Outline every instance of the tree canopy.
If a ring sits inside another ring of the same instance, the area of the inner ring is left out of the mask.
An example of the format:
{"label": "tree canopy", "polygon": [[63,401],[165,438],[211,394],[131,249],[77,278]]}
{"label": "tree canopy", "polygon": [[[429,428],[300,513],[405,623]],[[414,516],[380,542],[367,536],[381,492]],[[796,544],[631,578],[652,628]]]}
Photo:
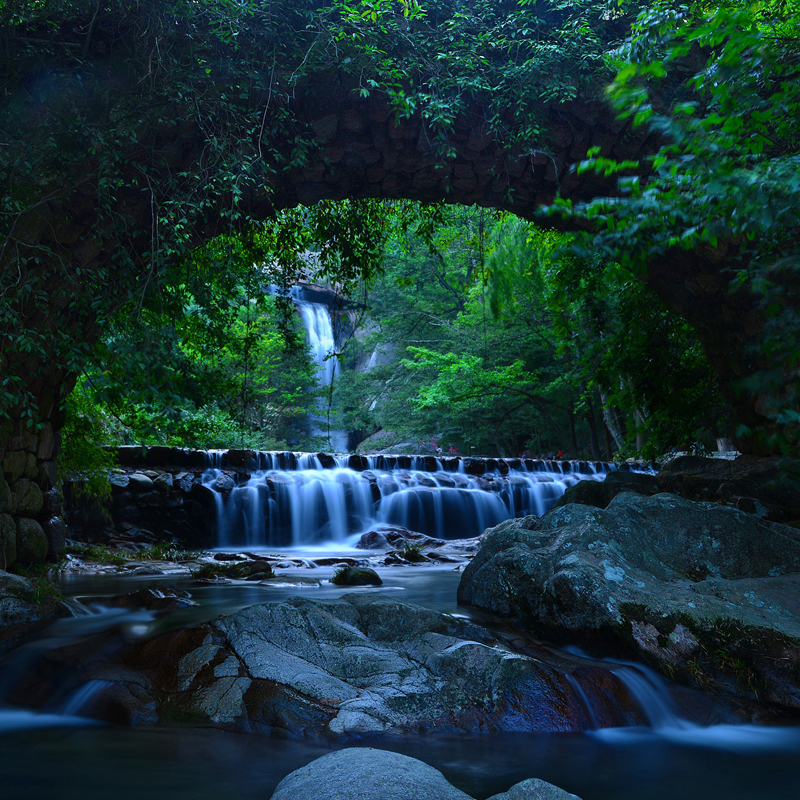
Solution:
{"label": "tree canopy", "polygon": [[[796,107],[798,48],[791,3],[727,4],[711,11],[701,4],[451,0],[346,2],[135,0],[31,0],[0,4],[4,92],[0,98],[0,173],[3,179],[0,256],[2,412],[12,419],[54,419],[93,345],[121,313],[139,319],[150,304],[185,309],[189,299],[211,320],[220,296],[237,296],[254,262],[268,264],[284,283],[297,277],[302,248],[318,247],[322,275],[337,283],[379,272],[388,217],[410,226],[428,214],[414,206],[387,207],[368,198],[468,201],[518,210],[527,217],[560,194],[567,213],[551,224],[594,231],[582,264],[627,266],[693,326],[733,411],[741,444],[766,451],[797,444],[796,334],[786,326],[796,306],[797,150],[793,123]],[[525,383],[509,364],[477,363],[461,353],[462,364],[520,388]],[[604,87],[610,82],[621,120],[603,108]],[[583,158],[586,166],[575,174],[569,165]],[[312,201],[351,198],[314,206]]]}

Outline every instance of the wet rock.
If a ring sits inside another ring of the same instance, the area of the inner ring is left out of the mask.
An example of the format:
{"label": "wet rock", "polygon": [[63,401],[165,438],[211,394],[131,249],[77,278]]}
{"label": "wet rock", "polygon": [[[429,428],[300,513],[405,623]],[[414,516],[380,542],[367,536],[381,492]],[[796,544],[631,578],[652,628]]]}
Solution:
{"label": "wet rock", "polygon": [[109,482],[112,487],[112,491],[115,489],[124,489],[128,487],[130,483],[130,476],[124,472],[118,471],[111,471],[108,475]]}
{"label": "wet rock", "polygon": [[144,473],[142,472],[136,472],[129,475],[129,481],[128,488],[138,492],[145,492],[152,491],[154,487],[153,479]]}
{"label": "wet rock", "polygon": [[486,533],[480,552],[465,570],[457,593],[460,602],[521,619],[557,640],[580,641],[609,653],[635,655],[681,680],[747,698],[763,698],[782,706],[800,708],[800,537],[794,529],[761,521],[742,512],[711,503],[694,503],[674,495],[660,494],[650,497],[624,492],[613,499],[605,510],[574,504],[552,510],[539,521],[534,517],[507,521]]}
{"label": "wet rock", "polygon": [[656,476],[648,474],[623,471],[616,471],[608,474],[604,481],[583,480],[568,488],[565,492],[556,502],[553,507],[559,507],[573,503],[577,503],[595,507],[605,509],[614,497],[624,491],[632,491],[643,495],[650,496],[659,492],[659,486]]}
{"label": "wet rock", "polygon": [[54,559],[64,551],[67,532],[66,524],[60,516],[53,516],[43,522],[42,527],[48,542],[49,547],[48,552],[48,557]]}
{"label": "wet rock", "polygon": [[191,607],[197,605],[190,597],[187,592],[166,587],[162,588],[153,587],[134,592],[93,601],[98,602],[102,605],[114,608],[141,609],[156,611],[165,611]]}
{"label": "wet rock", "polygon": [[694,456],[682,456],[664,465],[657,476],[660,491],[674,493],[695,501],[712,501],[728,504],[769,520],[800,527],[800,460],[781,457],[740,456],[733,460],[711,459]]}
{"label": "wet rock", "polygon": [[272,796],[272,800],[298,800],[303,797],[321,800],[471,800],[470,796],[452,786],[439,771],[419,760],[392,752],[368,748],[351,748],[328,754],[293,772],[281,781]]}
{"label": "wet rock", "polygon": [[400,526],[381,526],[362,535],[356,544],[356,548],[369,550],[388,549],[400,547],[407,542],[419,545],[423,548],[441,547],[446,544],[445,540],[436,539]]}
{"label": "wet rock", "polygon": [[295,576],[279,574],[266,576],[259,581],[259,585],[281,587],[316,588],[321,586],[321,580],[302,576]]}
{"label": "wet rock", "polygon": [[0,569],[0,653],[13,649],[39,633],[56,619],[74,615],[71,608],[64,603],[54,599],[52,592],[42,592],[42,583],[11,574]]}
{"label": "wet rock", "polygon": [[54,487],[43,493],[43,504],[41,514],[44,517],[63,516],[62,496],[58,489]]}
{"label": "wet rock", "polygon": [[169,473],[159,473],[153,480],[156,490],[163,493],[166,493],[172,490],[174,483],[173,476]]}
{"label": "wet rock", "polygon": [[369,567],[345,565],[337,570],[330,582],[336,585],[343,586],[355,586],[382,585],[383,581],[374,569],[368,568]]}
{"label": "wet rock", "polygon": [[214,485],[218,492],[229,492],[233,490],[235,486],[235,480],[233,474],[221,473],[217,478]]}
{"label": "wet rock", "polygon": [[368,459],[360,455],[351,455],[348,459],[347,465],[351,469],[361,472],[367,470],[369,466]]}
{"label": "wet rock", "polygon": [[523,781],[513,786],[506,792],[492,796],[489,800],[580,800],[579,797],[540,779],[533,778]]}
{"label": "wet rock", "polygon": [[[324,602],[295,597],[283,603],[256,605],[196,628],[167,633],[143,643],[129,644],[110,666],[89,663],[83,680],[107,677],[109,668],[125,670],[126,685],[138,684],[144,706],[154,701],[160,724],[198,725],[236,731],[256,731],[280,736],[404,734],[426,731],[567,731],[588,727],[583,703],[561,671],[542,659],[512,654],[484,630],[466,621],[378,595],[352,594],[335,601]],[[592,696],[597,717],[618,725],[641,722],[639,711],[632,709],[620,684],[615,694],[606,687]]]}
{"label": "wet rock", "polygon": [[16,517],[16,546],[17,560],[26,564],[43,563],[46,559],[50,546],[42,526],[35,520],[25,517]]}

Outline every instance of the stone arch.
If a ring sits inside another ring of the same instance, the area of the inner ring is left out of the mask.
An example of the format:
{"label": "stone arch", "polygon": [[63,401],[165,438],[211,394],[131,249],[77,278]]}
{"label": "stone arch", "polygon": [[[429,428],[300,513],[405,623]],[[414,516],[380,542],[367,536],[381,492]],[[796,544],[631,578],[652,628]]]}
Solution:
{"label": "stone arch", "polygon": [[[473,204],[503,208],[530,219],[557,194],[578,201],[615,192],[613,179],[574,170],[592,146],[606,156],[633,160],[652,149],[654,142],[619,123],[600,101],[576,101],[544,106],[540,110],[545,136],[540,146],[523,152],[506,149],[489,128],[486,109],[476,102],[457,117],[444,142],[418,114],[402,118],[379,92],[363,98],[354,82],[330,70],[304,78],[283,106],[296,128],[314,140],[305,163],[277,173],[266,158],[257,158],[257,140],[236,142],[236,151],[249,165],[243,176],[242,209],[253,219],[268,217],[278,209],[330,199],[379,198]],[[0,269],[11,269],[16,247],[50,254],[34,266],[45,292],[34,298],[16,297],[27,327],[56,342],[63,335],[91,343],[99,334],[100,322],[90,314],[73,321],[68,308],[82,281],[93,281],[110,294],[121,291],[120,276],[109,270],[112,251],[125,249],[134,267],[146,272],[155,227],[154,200],[167,176],[203,170],[209,132],[195,119],[184,120],[174,108],[171,116],[130,128],[129,163],[120,169],[113,210],[127,221],[119,230],[99,211],[102,159],[94,149],[56,151],[57,169],[41,167],[24,209],[15,217],[0,256]],[[63,365],[50,367],[35,355],[1,355],[3,372],[32,377],[25,388],[37,401],[44,427],[32,430],[19,414],[0,426],[0,460],[5,478],[0,479],[0,524],[21,534],[32,520],[45,527],[52,542],[63,536],[51,492],[54,486],[61,398],[72,389],[75,379]],[[725,248],[707,253],[672,253],[650,267],[647,284],[694,325],[724,386],[752,369],[752,356],[746,346],[763,323],[750,296],[729,296],[722,274]],[[57,110],[82,114],[87,126],[109,124],[130,91],[130,74],[95,74],[93,90],[70,94]],[[14,101],[18,103],[18,125],[29,128],[30,140],[40,146],[49,121],[29,97],[18,97],[5,104],[5,125]],[[754,396],[733,396],[738,419],[754,426],[764,421]],[[218,207],[210,207],[193,235],[196,244],[224,229]]]}

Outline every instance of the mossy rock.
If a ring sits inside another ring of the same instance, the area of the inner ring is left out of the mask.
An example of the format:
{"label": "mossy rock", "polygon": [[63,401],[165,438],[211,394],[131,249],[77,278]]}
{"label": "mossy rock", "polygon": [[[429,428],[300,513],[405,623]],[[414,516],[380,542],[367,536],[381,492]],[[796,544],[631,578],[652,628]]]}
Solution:
{"label": "mossy rock", "polygon": [[351,586],[382,585],[383,581],[374,569],[363,567],[356,567],[347,565],[338,570],[331,579],[331,583],[341,586]]}
{"label": "mossy rock", "polygon": [[4,569],[13,564],[17,558],[17,548],[16,544],[17,540],[16,526],[12,517],[7,514],[0,514],[0,568]]}
{"label": "mossy rock", "polygon": [[0,472],[0,513],[6,513],[10,511],[12,506],[12,494],[9,486],[3,475]]}
{"label": "mossy rock", "polygon": [[42,527],[37,521],[26,517],[16,517],[16,526],[17,560],[23,563],[43,563],[48,555],[49,543]]}
{"label": "mossy rock", "polygon": [[42,510],[44,499],[41,488],[34,482],[26,478],[21,478],[14,483],[12,487],[12,512],[18,515],[34,517],[38,515]]}

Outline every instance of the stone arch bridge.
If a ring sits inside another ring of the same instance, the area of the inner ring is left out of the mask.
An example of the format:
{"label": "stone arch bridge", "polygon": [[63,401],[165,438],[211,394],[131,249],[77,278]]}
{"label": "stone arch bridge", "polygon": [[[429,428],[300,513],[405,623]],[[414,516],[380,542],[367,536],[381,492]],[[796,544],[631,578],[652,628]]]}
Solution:
{"label": "stone arch bridge", "polygon": [[[145,121],[125,117],[126,101],[137,89],[132,76],[105,65],[79,86],[73,80],[67,88],[43,68],[27,82],[9,86],[2,108],[3,147],[12,148],[26,142],[37,159],[19,194],[19,207],[8,211],[9,224],[0,254],[0,267],[7,275],[20,270],[20,253],[27,254],[25,277],[36,277],[36,294],[9,293],[2,300],[16,311],[24,329],[52,343],[96,340],[103,320],[92,313],[71,315],[72,301],[87,282],[113,296],[123,293],[130,274],[110,266],[122,250],[133,273],[147,274],[156,234],[155,211],[170,200],[163,187],[174,184],[175,175],[197,176],[207,171],[214,126],[174,103]],[[240,207],[252,218],[265,218],[279,209],[326,199],[379,198],[473,204],[507,209],[529,220],[557,194],[580,201],[615,192],[612,181],[590,173],[578,175],[574,167],[595,146],[605,155],[623,159],[638,158],[655,144],[618,122],[602,102],[588,100],[549,105],[541,109],[544,139],[540,147],[523,152],[504,149],[486,122],[487,111],[478,103],[459,115],[444,144],[419,115],[400,117],[379,92],[363,98],[355,82],[329,70],[305,78],[279,108],[291,117],[291,128],[310,141],[302,164],[278,170],[272,161],[282,145],[273,141],[272,153],[260,153],[260,133],[233,143],[228,155],[247,164]],[[75,382],[68,368],[8,343],[22,331],[5,330],[0,365],[4,374],[20,376],[30,397],[36,399],[44,426],[28,427],[20,409],[11,409],[11,420],[0,424],[0,460],[5,478],[0,481],[0,522],[7,527],[42,523],[58,527],[56,507],[46,497],[55,484],[60,400]],[[645,280],[667,303],[684,315],[697,330],[711,362],[726,386],[752,367],[747,344],[762,324],[751,298],[726,293],[724,248],[708,253],[672,253],[651,265]],[[210,206],[190,236],[198,244],[224,228],[219,203]],[[104,138],[113,130],[125,138],[126,160],[115,173],[103,158]],[[762,422],[757,397],[731,395],[738,419],[752,425]],[[69,115],[82,122],[82,139],[60,136]],[[263,124],[268,125],[269,98],[262,96]],[[113,191],[113,204],[102,203]]]}

